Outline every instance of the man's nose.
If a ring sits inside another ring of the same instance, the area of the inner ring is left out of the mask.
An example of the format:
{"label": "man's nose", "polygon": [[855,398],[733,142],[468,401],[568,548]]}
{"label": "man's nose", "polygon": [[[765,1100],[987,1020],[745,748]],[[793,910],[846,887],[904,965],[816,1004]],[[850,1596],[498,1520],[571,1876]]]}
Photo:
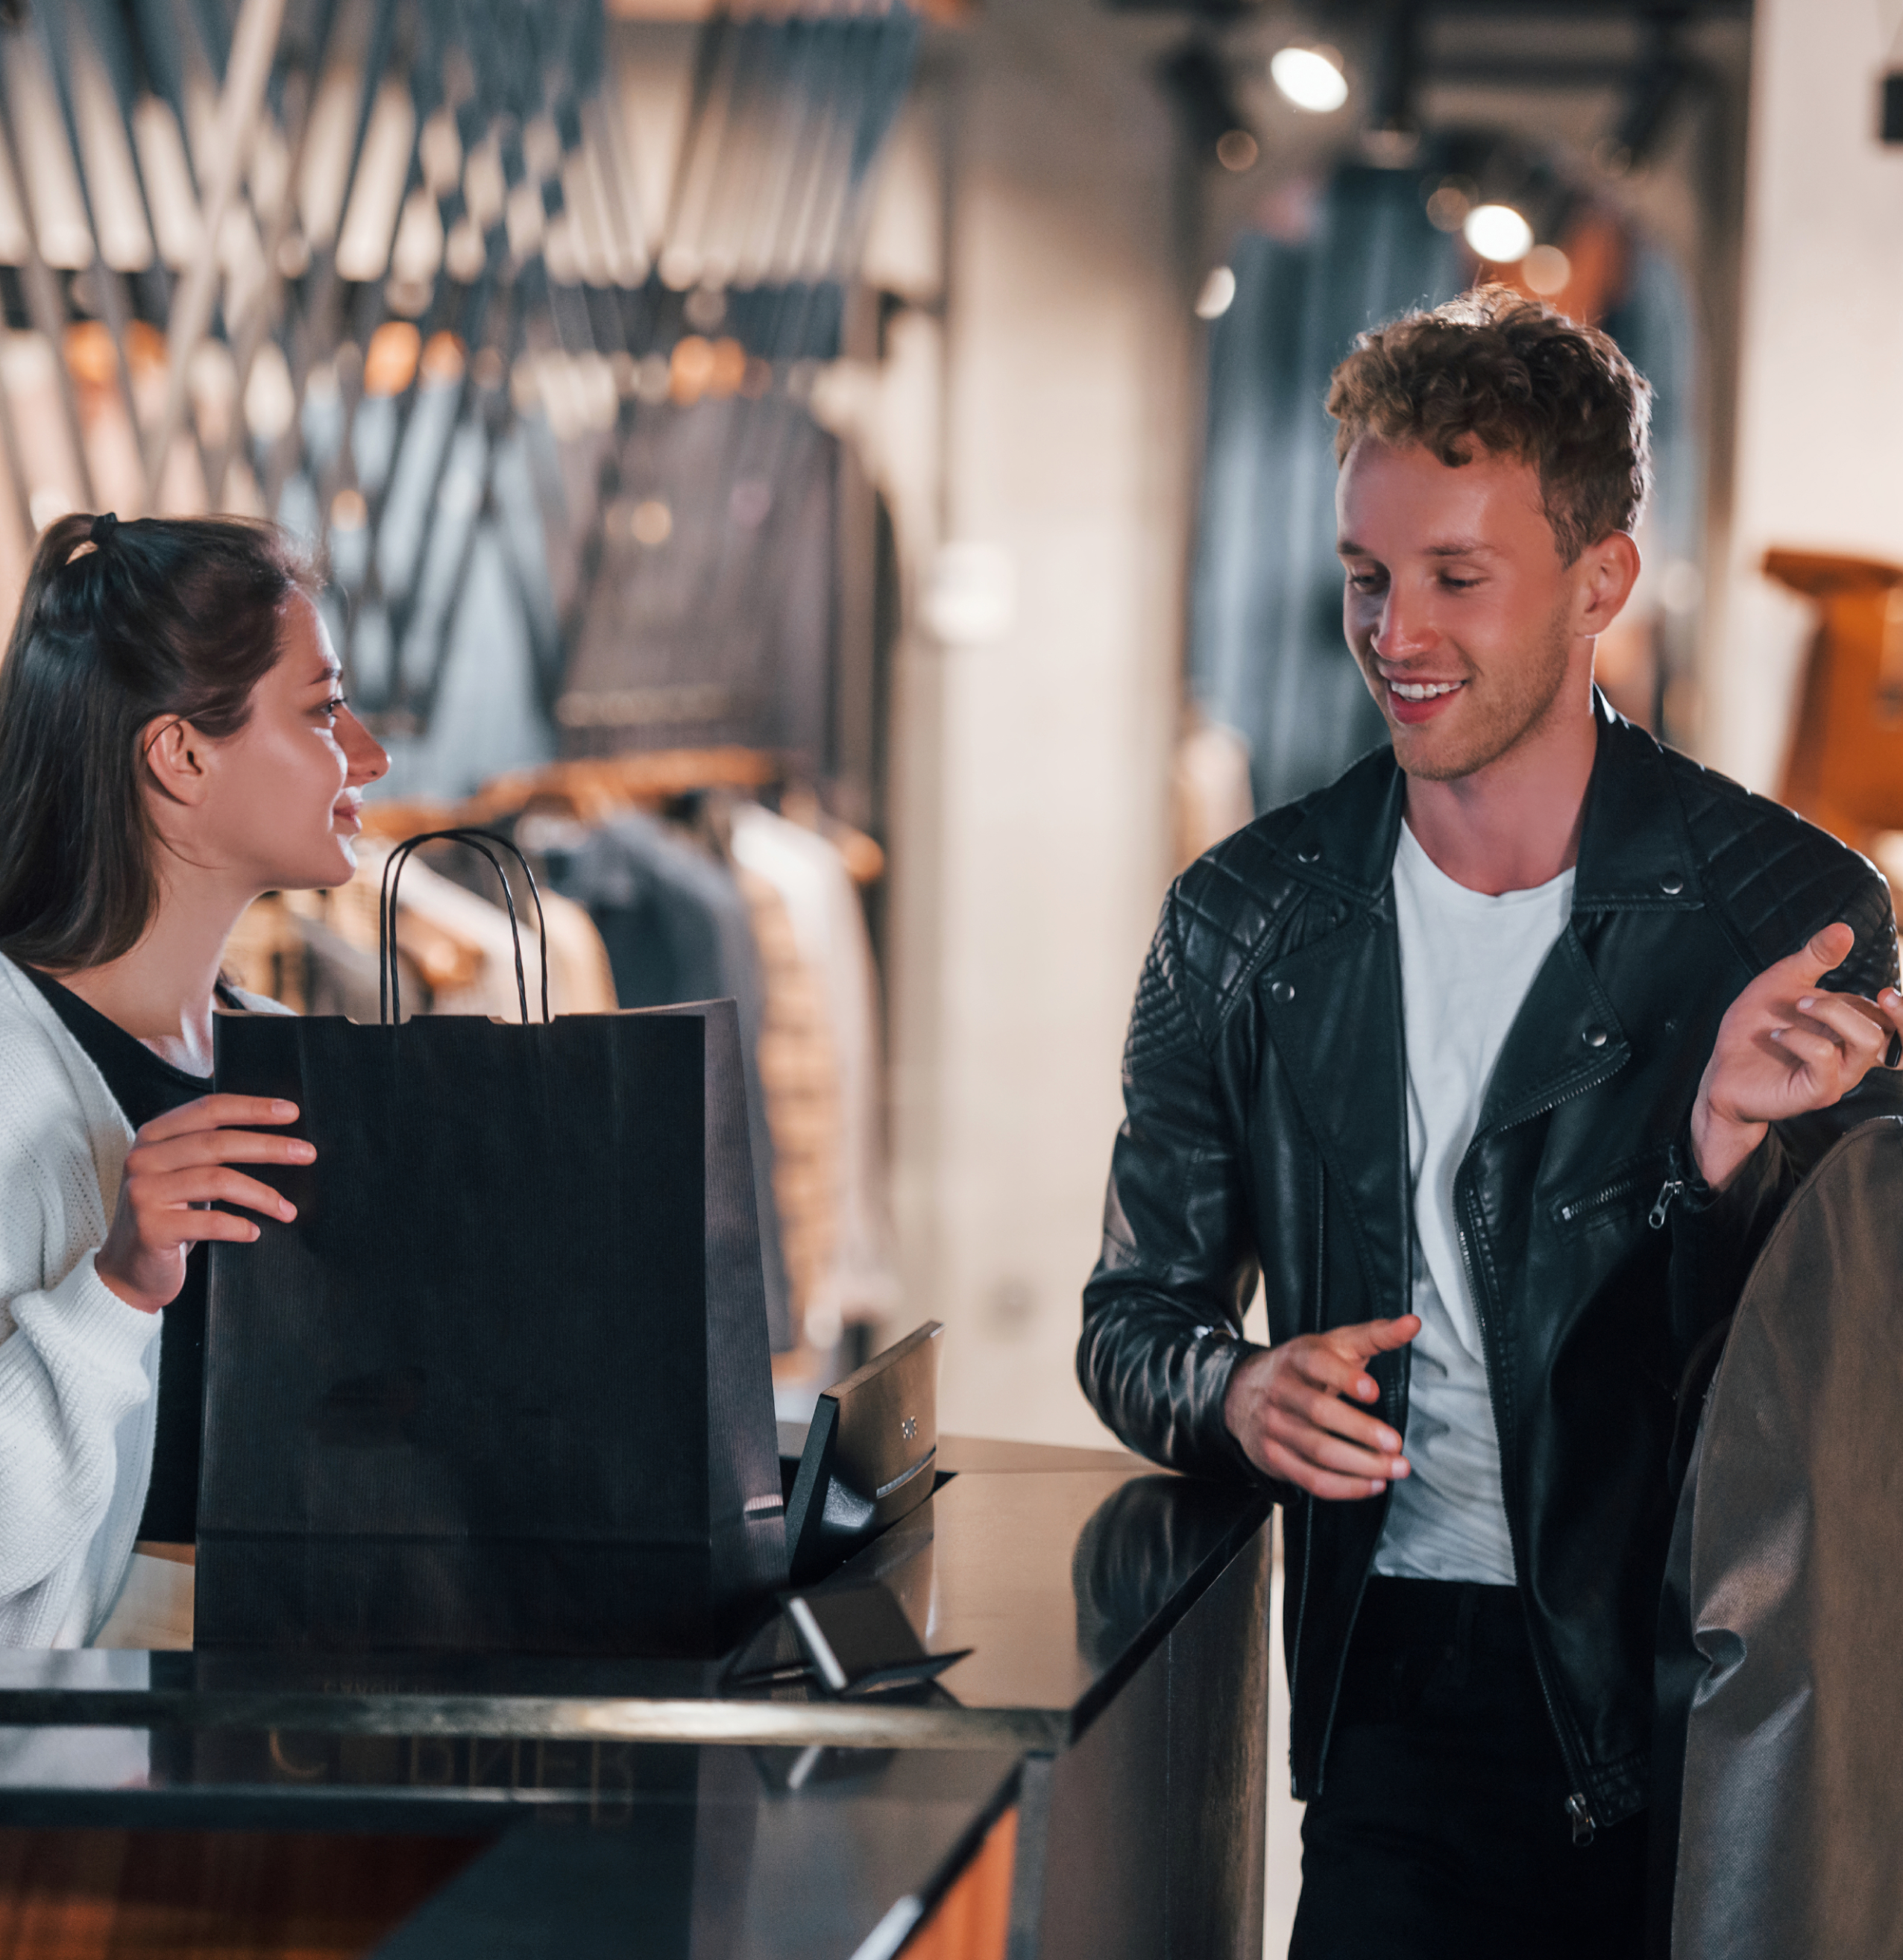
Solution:
{"label": "man's nose", "polygon": [[1374,651],[1380,659],[1399,661],[1431,651],[1438,640],[1428,607],[1420,596],[1407,593],[1397,585],[1389,588],[1373,639]]}
{"label": "man's nose", "polygon": [[387,773],[390,764],[388,754],[349,708],[344,708],[339,715],[339,732],[348,765],[348,781],[351,787],[376,780]]}

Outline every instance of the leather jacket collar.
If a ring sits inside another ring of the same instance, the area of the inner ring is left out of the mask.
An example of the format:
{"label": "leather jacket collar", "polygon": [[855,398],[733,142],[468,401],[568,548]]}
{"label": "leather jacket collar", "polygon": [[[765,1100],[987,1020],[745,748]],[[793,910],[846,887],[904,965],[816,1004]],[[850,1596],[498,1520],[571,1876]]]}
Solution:
{"label": "leather jacket collar", "polygon": [[[1593,696],[1598,743],[1586,800],[1574,901],[1574,912],[1693,909],[1701,902],[1695,856],[1662,751],[1652,738],[1619,716],[1596,687]],[[1282,849],[1295,875],[1384,913],[1391,908],[1392,867],[1403,814],[1406,778],[1384,745],[1325,794],[1310,800],[1301,823],[1287,838]]]}

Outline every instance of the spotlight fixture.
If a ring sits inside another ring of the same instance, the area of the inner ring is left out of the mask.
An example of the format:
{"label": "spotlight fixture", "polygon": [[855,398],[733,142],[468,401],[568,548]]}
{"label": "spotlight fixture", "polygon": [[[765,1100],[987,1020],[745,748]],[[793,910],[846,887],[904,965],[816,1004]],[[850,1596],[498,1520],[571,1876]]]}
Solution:
{"label": "spotlight fixture", "polygon": [[1310,113],[1327,114],[1339,109],[1348,99],[1349,87],[1338,56],[1331,49],[1292,45],[1281,49],[1270,59],[1270,77],[1279,92],[1294,106]]}
{"label": "spotlight fixture", "polygon": [[1467,213],[1462,228],[1469,247],[1485,262],[1504,265],[1517,263],[1524,259],[1534,246],[1534,234],[1527,219],[1511,205],[1501,203],[1477,204]]}

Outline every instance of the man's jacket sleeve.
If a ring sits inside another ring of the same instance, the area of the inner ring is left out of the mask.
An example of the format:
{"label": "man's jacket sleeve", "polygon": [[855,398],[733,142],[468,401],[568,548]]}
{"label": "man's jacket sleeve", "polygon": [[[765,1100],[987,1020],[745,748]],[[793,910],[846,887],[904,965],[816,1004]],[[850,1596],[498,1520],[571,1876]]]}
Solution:
{"label": "man's jacket sleeve", "polygon": [[1224,1398],[1235,1366],[1259,1348],[1242,1340],[1242,1319],[1257,1275],[1240,1139],[1225,1108],[1183,966],[1174,892],[1166,905],[1136,994],[1123,1061],[1125,1115],[1114,1148],[1100,1261],[1085,1289],[1077,1371],[1085,1393],[1104,1420],[1129,1446],[1171,1468],[1198,1474],[1260,1478],[1224,1424]]}

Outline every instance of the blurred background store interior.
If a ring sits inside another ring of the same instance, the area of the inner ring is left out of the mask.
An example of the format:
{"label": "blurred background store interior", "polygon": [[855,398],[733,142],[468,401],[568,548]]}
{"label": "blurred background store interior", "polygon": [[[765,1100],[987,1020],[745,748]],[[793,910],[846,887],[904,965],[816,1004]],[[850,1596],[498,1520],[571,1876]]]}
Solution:
{"label": "blurred background store interior", "polygon": [[[637,1004],[715,978],[750,1001],[786,1344],[777,1379],[791,1410],[856,1357],[930,1316],[948,1325],[941,1419],[952,1430],[1050,1441],[1101,1441],[1072,1374],[1079,1287],[1094,1258],[1126,1012],[1164,886],[1187,858],[1261,809],[1323,783],[1380,733],[1339,636],[1325,378],[1361,327],[1489,277],[1512,282],[1612,332],[1656,386],[1658,479],[1638,595],[1602,649],[1602,681],[1624,712],[1898,866],[1903,782],[1903,0],[936,0],[717,11],[695,0],[9,0],[0,6],[0,610],[11,615],[37,530],[67,509],[274,514],[328,555],[329,620],[357,705],[395,757],[376,829],[386,838],[451,814],[510,829],[573,908],[549,927],[567,1004]],[[349,895],[262,908],[234,958],[297,1004],[355,1010],[373,916]],[[440,860],[403,937],[418,999],[453,1011],[513,1002],[494,906],[467,870]]]}

